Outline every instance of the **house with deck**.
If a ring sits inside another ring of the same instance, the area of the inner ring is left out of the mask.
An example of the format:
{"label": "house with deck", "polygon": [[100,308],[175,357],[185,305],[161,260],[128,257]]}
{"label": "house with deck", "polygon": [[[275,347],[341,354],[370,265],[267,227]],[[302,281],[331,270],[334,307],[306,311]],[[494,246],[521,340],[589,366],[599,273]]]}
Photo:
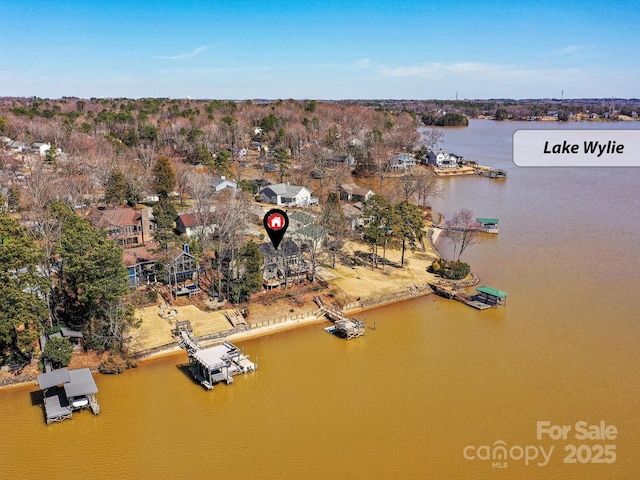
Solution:
{"label": "house with deck", "polygon": [[297,243],[289,239],[282,241],[277,251],[270,242],[264,243],[258,247],[264,259],[263,276],[263,284],[266,289],[276,288],[280,286],[286,286],[292,281],[299,281],[304,279],[310,270],[306,262],[302,257],[302,252]]}
{"label": "house with deck", "polygon": [[143,245],[153,240],[153,235],[156,227],[152,215],[150,208],[144,208],[140,211],[130,207],[122,207],[111,209],[93,209],[89,211],[87,217],[92,226],[106,231],[108,237],[124,248]]}
{"label": "house with deck", "polygon": [[463,158],[451,153],[447,153],[440,149],[438,152],[429,151],[427,155],[427,163],[439,169],[452,169],[459,168],[459,162]]}
{"label": "house with deck", "polygon": [[154,283],[158,281],[158,271],[157,262],[162,259],[162,254],[154,251],[153,247],[145,246],[126,249],[123,254],[123,261],[128,271],[128,279],[129,287],[133,288]]}
{"label": "house with deck", "polygon": [[388,160],[389,170],[392,171],[405,171],[411,169],[416,166],[416,158],[412,155],[405,153],[401,153],[393,157]]}

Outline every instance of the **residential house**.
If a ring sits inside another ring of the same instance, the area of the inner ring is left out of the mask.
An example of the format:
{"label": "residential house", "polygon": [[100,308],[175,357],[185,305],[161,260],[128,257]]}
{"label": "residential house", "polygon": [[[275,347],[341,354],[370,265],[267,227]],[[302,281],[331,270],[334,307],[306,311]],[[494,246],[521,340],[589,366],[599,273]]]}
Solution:
{"label": "residential house", "polygon": [[41,156],[42,157],[46,156],[47,151],[51,149],[51,144],[49,143],[33,143],[30,147],[29,149],[30,153],[37,154]]}
{"label": "residential house", "polygon": [[300,211],[295,211],[288,215],[289,221],[289,232],[292,232],[314,224],[315,220],[315,217],[304,212]]}
{"label": "residential house", "polygon": [[260,195],[263,200],[281,206],[307,207],[318,204],[318,199],[311,196],[311,191],[304,187],[300,186],[294,186],[282,183],[271,185],[265,187],[260,191]]}
{"label": "residential house", "polygon": [[363,217],[363,205],[359,202],[354,203],[349,203],[343,204],[343,211],[347,222],[352,230],[356,230],[362,228],[366,225],[365,219]]}
{"label": "residential house", "polygon": [[276,288],[282,285],[287,285],[293,280],[299,280],[304,278],[309,271],[307,263],[302,257],[302,253],[300,248],[293,240],[287,239],[282,241],[277,251],[270,242],[264,243],[258,247],[264,259],[263,280],[263,284],[266,289]]}
{"label": "residential house", "polygon": [[416,161],[415,157],[406,153],[402,153],[398,155],[389,159],[389,167],[390,171],[401,171],[408,170],[416,166]]}
{"label": "residential house", "polygon": [[332,168],[344,165],[351,167],[355,165],[355,158],[350,154],[340,154],[329,158],[326,161],[326,167]]}
{"label": "residential house", "polygon": [[459,168],[458,162],[463,158],[451,153],[447,153],[440,149],[438,152],[429,151],[427,155],[427,163],[432,165],[440,169],[448,169]]}
{"label": "residential house", "polygon": [[198,281],[197,275],[198,273],[198,266],[195,257],[189,251],[188,245],[184,243],[183,249],[174,251],[170,256],[170,260],[164,265],[165,275],[164,281],[173,288],[179,290],[182,288],[187,288],[191,285],[197,285]]}
{"label": "residential house", "polygon": [[189,237],[197,236],[201,236],[214,233],[215,229],[215,225],[210,223],[211,216],[211,212],[196,212],[194,213],[187,213],[179,215],[175,220],[176,224],[176,232],[179,234],[185,234]]}
{"label": "residential house", "polygon": [[211,181],[211,187],[214,189],[215,193],[218,193],[225,189],[230,189],[234,191],[237,190],[237,183],[227,179],[224,175],[219,178]]}
{"label": "residential house", "polygon": [[26,151],[27,149],[27,145],[22,142],[16,141],[12,141],[9,145],[9,150],[14,153],[22,153]]}
{"label": "residential house", "polygon": [[340,199],[344,201],[351,202],[364,202],[370,198],[374,195],[373,191],[369,189],[364,187],[360,187],[353,183],[343,184],[339,186],[339,191]]}
{"label": "residential house", "polygon": [[130,288],[135,288],[140,286],[157,282],[157,273],[158,275],[157,262],[162,258],[162,254],[153,251],[147,246],[125,249],[123,256],[123,261],[128,270],[128,280]]}
{"label": "residential house", "polygon": [[316,219],[312,215],[299,211],[295,211],[289,215],[289,228],[287,234],[288,238],[296,242],[301,248],[309,250],[314,250],[321,247],[327,235],[326,229],[320,226],[315,224]]}
{"label": "residential house", "polygon": [[89,211],[88,218],[89,222],[95,227],[106,231],[109,238],[115,241],[120,246],[125,247],[140,246],[152,240],[155,227],[150,208],[145,208],[138,210],[128,207],[111,209],[93,209]]}

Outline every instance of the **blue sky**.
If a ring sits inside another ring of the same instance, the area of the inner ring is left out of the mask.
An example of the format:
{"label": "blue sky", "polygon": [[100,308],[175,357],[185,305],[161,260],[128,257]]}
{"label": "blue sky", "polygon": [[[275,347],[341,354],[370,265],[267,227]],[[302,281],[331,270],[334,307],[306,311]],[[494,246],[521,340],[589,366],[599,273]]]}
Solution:
{"label": "blue sky", "polygon": [[2,0],[0,19],[0,96],[79,97],[148,97],[242,99],[267,98],[325,99],[368,98],[413,99],[493,98],[522,98],[577,97],[640,97],[640,1],[481,1],[449,2],[386,0],[361,1],[217,0],[184,1],[128,0]]}

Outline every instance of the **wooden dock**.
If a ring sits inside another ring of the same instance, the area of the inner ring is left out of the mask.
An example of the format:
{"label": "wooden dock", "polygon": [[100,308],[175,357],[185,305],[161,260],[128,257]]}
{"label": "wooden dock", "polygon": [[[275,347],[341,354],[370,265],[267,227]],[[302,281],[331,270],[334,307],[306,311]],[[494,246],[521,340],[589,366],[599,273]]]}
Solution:
{"label": "wooden dock", "polygon": [[493,288],[484,286],[477,289],[477,294],[473,296],[469,296],[466,292],[446,285],[431,282],[430,286],[436,294],[445,298],[457,300],[471,307],[479,310],[483,310],[501,305],[505,305],[507,293]]}
{"label": "wooden dock", "polygon": [[195,380],[208,390],[212,390],[216,383],[224,382],[228,384],[233,383],[233,376],[242,373],[248,373],[257,369],[257,364],[251,361],[234,345],[227,341],[208,348],[202,348],[193,336],[189,321],[176,322],[176,327],[172,330],[172,334],[177,337],[179,346],[187,352],[190,360],[189,370]]}
{"label": "wooden dock", "polygon": [[314,298],[314,302],[320,307],[320,311],[335,324],[325,328],[327,332],[348,340],[362,336],[364,336],[366,331],[366,323],[357,319],[345,317],[339,310],[331,306],[325,304],[323,299],[319,296]]}

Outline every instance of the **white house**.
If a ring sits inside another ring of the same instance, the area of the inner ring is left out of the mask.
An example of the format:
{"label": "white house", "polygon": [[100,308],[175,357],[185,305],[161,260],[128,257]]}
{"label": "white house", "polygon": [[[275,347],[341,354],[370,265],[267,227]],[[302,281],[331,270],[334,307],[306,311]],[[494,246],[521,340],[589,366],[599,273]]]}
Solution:
{"label": "white house", "polygon": [[47,151],[51,148],[51,144],[49,143],[33,143],[30,147],[30,151],[33,153],[38,154],[43,157],[45,156]]}
{"label": "white house", "polygon": [[211,181],[211,187],[214,189],[215,193],[219,193],[221,191],[225,189],[237,190],[237,183],[229,180],[224,176],[222,176],[219,178]]}
{"label": "white house", "polygon": [[453,154],[444,152],[443,150],[439,150],[437,153],[432,151],[429,152],[427,156],[427,163],[431,164],[440,169],[450,168],[457,168],[459,167],[458,163],[459,157]]}
{"label": "white house", "polygon": [[267,202],[273,203],[279,206],[289,206],[306,207],[318,204],[318,199],[311,196],[311,191],[304,187],[300,186],[296,186],[280,183],[279,184],[269,185],[265,187],[260,191],[260,195],[263,200]]}
{"label": "white house", "polygon": [[204,212],[202,213],[187,213],[179,215],[175,220],[176,224],[176,231],[180,234],[185,234],[189,237],[200,235],[214,234],[216,226],[210,223],[210,219],[211,215]]}

